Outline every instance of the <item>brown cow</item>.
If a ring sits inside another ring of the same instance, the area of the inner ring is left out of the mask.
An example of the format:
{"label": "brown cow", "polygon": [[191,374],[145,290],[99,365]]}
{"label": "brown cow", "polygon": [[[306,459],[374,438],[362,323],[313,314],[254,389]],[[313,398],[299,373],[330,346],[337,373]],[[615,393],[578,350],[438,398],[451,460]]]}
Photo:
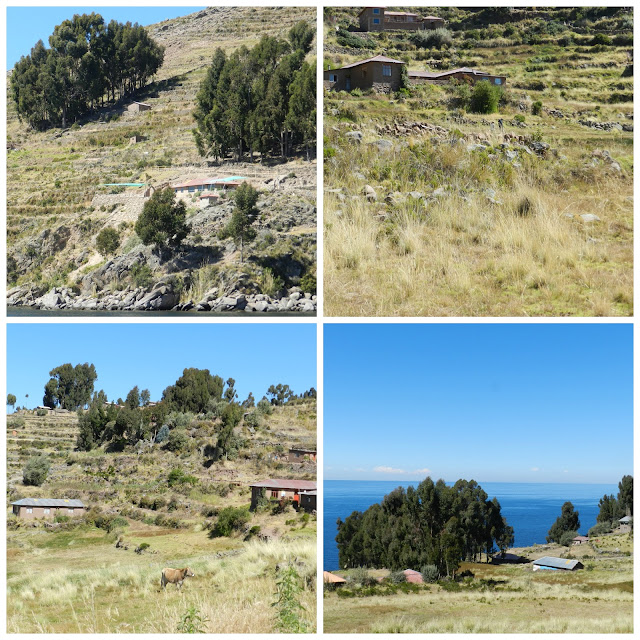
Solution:
{"label": "brown cow", "polygon": [[161,587],[166,589],[166,585],[169,583],[176,584],[178,588],[181,588],[184,580],[188,577],[193,577],[196,575],[189,567],[180,569],[166,568],[162,569]]}

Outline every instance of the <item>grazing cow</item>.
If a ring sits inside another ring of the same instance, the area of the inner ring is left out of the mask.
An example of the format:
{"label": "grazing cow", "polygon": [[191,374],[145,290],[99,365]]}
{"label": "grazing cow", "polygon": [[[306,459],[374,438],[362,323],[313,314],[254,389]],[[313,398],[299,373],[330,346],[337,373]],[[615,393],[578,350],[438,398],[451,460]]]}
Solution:
{"label": "grazing cow", "polygon": [[169,583],[176,584],[178,588],[181,588],[184,580],[188,577],[193,577],[196,575],[189,567],[180,569],[166,568],[162,569],[161,587],[166,589],[166,585]]}

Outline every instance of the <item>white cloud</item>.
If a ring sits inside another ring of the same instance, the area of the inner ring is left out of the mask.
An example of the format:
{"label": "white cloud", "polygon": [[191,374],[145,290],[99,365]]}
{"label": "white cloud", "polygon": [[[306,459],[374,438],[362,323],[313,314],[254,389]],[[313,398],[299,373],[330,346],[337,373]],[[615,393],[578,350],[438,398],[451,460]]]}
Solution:
{"label": "white cloud", "polygon": [[431,473],[431,470],[427,468],[422,468],[424,469],[418,469],[411,472],[411,474],[414,474],[427,475]]}
{"label": "white cloud", "polygon": [[538,472],[540,469],[537,467],[533,467],[532,466],[531,471],[536,472]]}
{"label": "white cloud", "polygon": [[406,474],[406,471],[402,469],[398,469],[387,466],[378,466],[374,467],[373,471],[377,473],[394,474]]}

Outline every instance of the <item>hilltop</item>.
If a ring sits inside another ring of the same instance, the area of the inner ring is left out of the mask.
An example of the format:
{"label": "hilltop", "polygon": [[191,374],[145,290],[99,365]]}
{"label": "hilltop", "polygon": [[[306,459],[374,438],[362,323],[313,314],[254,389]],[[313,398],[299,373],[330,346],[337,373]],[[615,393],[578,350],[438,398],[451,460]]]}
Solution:
{"label": "hilltop", "polygon": [[[286,159],[273,158],[235,163],[200,157],[193,138],[195,98],[217,46],[228,54],[242,46],[252,47],[265,35],[284,38],[299,20],[316,25],[313,8],[255,8],[214,7],[147,27],[148,34],[164,49],[164,61],[151,84],[116,105],[108,106],[64,129],[32,130],[18,120],[15,106],[9,99],[7,119],[8,163],[7,199],[8,305],[63,309],[137,309],[299,311],[315,310],[316,164],[298,156]],[[239,249],[232,240],[218,240],[218,234],[229,220],[233,206],[232,196],[224,195],[217,204],[202,207],[194,193],[187,204],[187,219],[192,228],[181,250],[167,256],[142,245],[133,228],[146,200],[143,191],[194,179],[244,176],[260,193],[255,239],[250,246],[251,259],[241,263]],[[117,251],[105,257],[96,247],[96,237],[105,228],[115,228],[119,234]],[[133,113],[126,108],[133,100],[150,104],[151,110]],[[143,183],[146,188],[103,186],[113,183]]]}
{"label": "hilltop", "polygon": [[436,73],[465,67],[507,78],[496,113],[474,113],[470,106],[471,87],[464,82],[424,83],[385,95],[362,90],[325,92],[325,306],[329,315],[426,316],[627,316],[632,314],[633,220],[633,18],[630,10],[615,8],[476,9],[419,7],[406,9],[425,16],[429,12],[446,20],[445,31],[412,33],[407,31],[359,32],[356,9],[329,8],[325,12],[324,69],[333,69],[380,54],[404,63],[409,71]]}
{"label": "hilltop", "polygon": [[[207,620],[200,626],[208,632],[270,632],[276,630],[276,609],[271,607],[283,567],[294,566],[300,584],[301,617],[309,629],[315,625],[316,515],[273,506],[242,516],[230,536],[215,535],[223,510],[244,514],[252,497],[249,484],[272,477],[316,479],[315,462],[288,462],[288,447],[315,448],[316,399],[304,399],[277,406],[257,424],[245,417],[233,432],[238,448],[233,455],[209,464],[204,453],[221,428],[220,419],[187,416],[187,440],[177,452],[166,450],[166,444],[144,441],[118,452],[108,445],[88,451],[77,451],[78,414],[61,411],[18,412],[7,419],[7,481],[9,502],[24,497],[61,497],[81,499],[90,510],[79,522],[44,523],[9,519],[8,548],[9,630],[25,632],[176,632],[191,606]],[[27,458],[42,453],[53,463],[45,483],[39,487],[23,486],[21,471]],[[173,585],[159,595],[160,571],[165,567],[191,567],[195,574],[177,594]],[[47,556],[47,563],[33,563],[33,557]],[[155,616],[145,615],[152,608]]]}

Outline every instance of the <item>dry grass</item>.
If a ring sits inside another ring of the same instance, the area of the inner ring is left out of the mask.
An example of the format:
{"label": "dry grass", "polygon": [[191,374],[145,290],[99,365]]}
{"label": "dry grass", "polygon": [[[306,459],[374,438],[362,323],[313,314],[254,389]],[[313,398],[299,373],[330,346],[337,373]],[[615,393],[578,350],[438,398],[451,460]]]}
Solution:
{"label": "dry grass", "polygon": [[[230,541],[219,540],[205,541],[205,533],[189,532],[167,536],[170,547],[163,549],[158,556],[137,556],[131,552],[117,551],[106,539],[101,547],[89,546],[74,550],[47,554],[47,562],[31,568],[27,574],[17,570],[18,564],[9,565],[7,627],[8,632],[37,633],[111,633],[115,632],[158,633],[176,632],[178,623],[189,606],[195,606],[208,621],[206,628],[207,633],[269,633],[275,630],[275,610],[271,605],[275,600],[276,564],[294,560],[304,563],[300,571],[302,579],[316,575],[315,537],[263,542],[239,543],[239,554],[223,558],[216,557],[215,552],[226,547]],[[161,569],[167,565],[192,567],[197,577],[186,581],[181,592],[171,585],[161,592],[159,582]],[[315,627],[315,591],[306,588],[300,600],[305,608],[304,619]],[[209,548],[207,553],[185,555],[193,542],[206,544]],[[30,559],[24,556],[20,564],[26,565]],[[100,567],[95,565],[95,557],[101,557]],[[151,538],[152,549],[156,547],[156,538]]]}

